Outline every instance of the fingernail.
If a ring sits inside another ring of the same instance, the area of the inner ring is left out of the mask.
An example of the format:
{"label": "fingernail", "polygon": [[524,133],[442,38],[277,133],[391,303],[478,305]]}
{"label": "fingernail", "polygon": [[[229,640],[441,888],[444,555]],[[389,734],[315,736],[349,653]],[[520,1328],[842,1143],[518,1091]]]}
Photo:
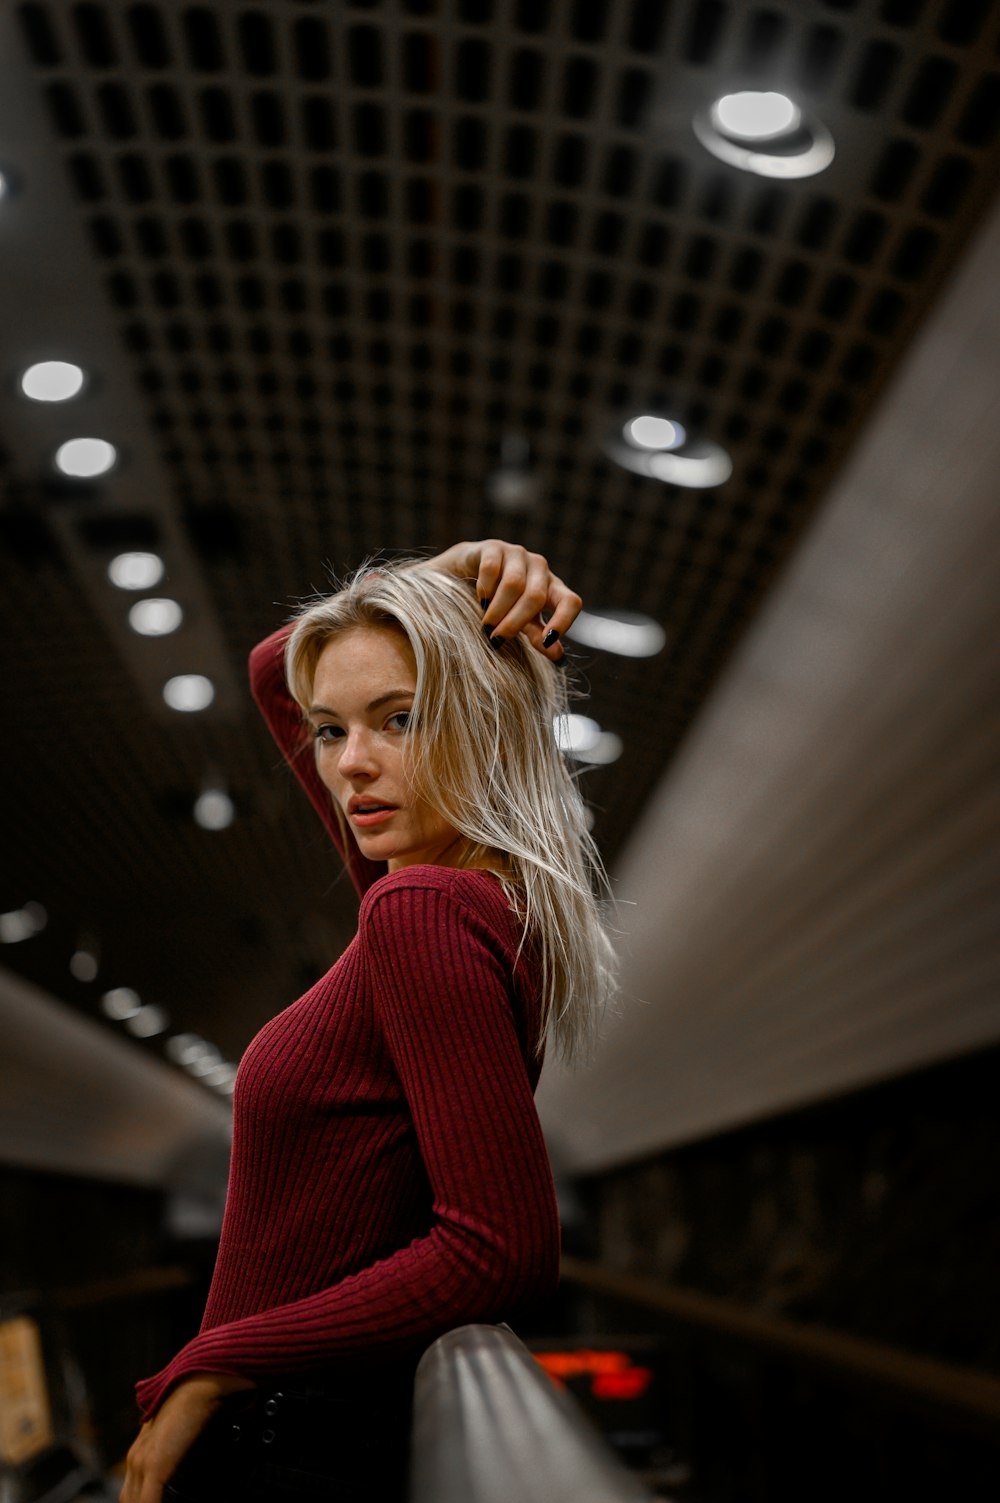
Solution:
{"label": "fingernail", "polygon": [[482,598],[480,601],[481,608],[484,612],[488,608],[489,602],[488,598]]}
{"label": "fingernail", "polygon": [[557,629],[550,629],[543,638],[542,643],[543,650],[553,646],[559,640],[560,634]]}
{"label": "fingernail", "polygon": [[482,634],[489,639],[494,628],[492,624],[487,623],[481,627]]}
{"label": "fingernail", "polygon": [[562,657],[557,660],[551,660],[554,667],[560,670],[566,670],[570,665],[570,660],[567,654],[564,653]]}
{"label": "fingernail", "polygon": [[500,650],[503,646],[505,641],[506,640],[498,636],[489,636],[489,645],[495,650]]}

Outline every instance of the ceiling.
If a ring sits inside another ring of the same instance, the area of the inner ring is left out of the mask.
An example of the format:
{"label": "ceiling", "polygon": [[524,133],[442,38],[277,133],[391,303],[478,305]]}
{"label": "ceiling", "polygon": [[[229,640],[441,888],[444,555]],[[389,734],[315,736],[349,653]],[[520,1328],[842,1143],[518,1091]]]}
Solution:
{"label": "ceiling", "polygon": [[[1000,152],[1000,4],[965,0],[803,0],[752,7],[715,0],[346,4],[40,3],[0,13],[0,166],[13,188],[0,207],[5,307],[0,425],[4,750],[0,911],[41,902],[49,925],[2,957],[30,980],[96,1017],[103,988],[124,983],[235,1058],[258,1027],[328,966],[352,931],[355,904],[318,827],[254,715],[242,679],[247,650],[329,577],[379,550],[431,550],[463,537],[508,534],[545,553],[592,607],[647,612],[668,634],[661,656],[633,661],[576,648],[577,680],[595,717],[625,742],[620,761],[582,774],[601,850],[612,864],[844,464],[994,195]],[[693,112],[737,87],[786,89],[824,121],[838,148],[827,172],[803,181],[769,181],[718,163],[693,136]],[[665,412],[729,451],[733,477],[713,490],[684,490],[625,473],[603,456],[600,442],[618,418],[641,410]],[[162,549],[187,622],[172,639],[137,639],[103,570],[112,552],[151,541]],[[81,398],[55,408],[23,401],[15,383],[25,365],[44,357],[79,360],[92,377]],[[538,495],[525,514],[498,513],[488,495],[505,435],[527,440]],[[81,432],[114,441],[122,461],[99,483],[56,479],[53,448]],[[210,672],[220,691],[210,710],[182,717],[164,708],[158,686],[177,671]],[[228,830],[206,833],[191,820],[192,801],[208,776],[225,778],[240,816]],[[81,942],[100,950],[98,978],[74,981],[67,960]]]}

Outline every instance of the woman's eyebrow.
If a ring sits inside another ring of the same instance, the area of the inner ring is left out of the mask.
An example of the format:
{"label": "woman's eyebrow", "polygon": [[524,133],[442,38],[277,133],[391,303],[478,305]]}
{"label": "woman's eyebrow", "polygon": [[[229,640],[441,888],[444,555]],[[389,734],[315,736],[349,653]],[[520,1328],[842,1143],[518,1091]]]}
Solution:
{"label": "woman's eyebrow", "polygon": [[[403,698],[413,698],[415,690],[402,688],[389,691],[377,697],[366,706],[366,713],[376,710],[392,700]],[[312,705],[308,711],[309,715],[322,714],[330,715],[336,718],[341,718],[336,711],[328,707],[320,705]]]}

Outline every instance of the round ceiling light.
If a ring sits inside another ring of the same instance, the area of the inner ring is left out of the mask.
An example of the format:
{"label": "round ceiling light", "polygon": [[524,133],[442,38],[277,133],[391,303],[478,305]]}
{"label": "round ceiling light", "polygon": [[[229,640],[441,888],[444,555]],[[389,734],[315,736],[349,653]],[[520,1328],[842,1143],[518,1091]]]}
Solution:
{"label": "round ceiling light", "polygon": [[834,138],[821,122],[785,95],[772,91],[742,91],[721,97],[706,110],[697,111],[692,122],[694,133],[704,147],[719,159],[742,170],[769,178],[790,179],[812,176],[829,166],[835,155]]}
{"label": "round ceiling light", "polygon": [[149,598],[136,602],[130,609],[128,615],[130,627],[140,635],[157,636],[167,635],[178,629],[183,619],[183,612],[179,602],[169,598]]}
{"label": "round ceiling light", "polygon": [[47,926],[47,913],[40,903],[30,901],[17,910],[0,913],[0,943],[18,943],[32,937]]}
{"label": "round ceiling light", "polygon": [[33,400],[44,402],[59,402],[71,399],[79,393],[84,383],[84,372],[78,365],[62,361],[46,361],[32,365],[22,375],[20,385],[23,394]]}
{"label": "round ceiling light", "polygon": [[554,729],[558,748],[572,756],[596,748],[602,734],[601,726],[592,718],[574,713],[570,713],[554,717]]}
{"label": "round ceiling light", "polygon": [[162,559],[152,552],[133,551],[116,555],[111,561],[108,567],[108,577],[116,587],[127,590],[145,590],[153,587],[164,577],[165,569]]}
{"label": "round ceiling light", "polygon": [[[636,474],[688,489],[712,488],[722,484],[732,475],[732,463],[726,451],[712,441],[689,438],[682,426],[676,421],[644,415],[615,426],[604,440],[604,451],[614,462]],[[654,447],[651,441],[657,434],[670,441]],[[638,423],[640,438],[635,438],[634,431]]]}
{"label": "round ceiling light", "polygon": [[595,745],[584,750],[578,750],[574,754],[578,760],[592,766],[611,764],[619,759],[624,749],[623,741],[615,732],[602,731]]}
{"label": "round ceiling light", "polygon": [[662,651],[666,643],[666,634],[659,623],[641,614],[627,611],[581,611],[566,635],[582,645],[629,657],[651,657]]}
{"label": "round ceiling light", "polygon": [[142,1006],[132,1015],[124,1020],[126,1029],[136,1037],[143,1038],[153,1037],[165,1031],[169,1025],[169,1018],[163,1009],[150,1003]]}
{"label": "round ceiling light", "polygon": [[204,829],[214,831],[222,830],[229,827],[235,819],[235,806],[227,792],[223,788],[213,787],[204,790],[195,802],[193,812],[196,823]]}
{"label": "round ceiling light", "polygon": [[195,712],[205,709],[211,704],[215,696],[214,686],[208,677],[198,674],[183,674],[172,677],[164,684],[162,692],[165,702],[173,709],[184,712]]}
{"label": "round ceiling light", "polygon": [[651,415],[642,415],[631,419],[624,425],[623,432],[626,441],[639,448],[659,451],[675,449],[686,441],[686,432],[682,425],[675,421]]}
{"label": "round ceiling light", "polygon": [[188,1032],[173,1035],[165,1044],[165,1051],[174,1062],[185,1067],[193,1061],[209,1056],[216,1060],[220,1058],[217,1050],[198,1035]]}
{"label": "round ceiling light", "polygon": [[90,950],[80,948],[73,952],[69,962],[69,969],[74,978],[83,983],[88,983],[96,979],[99,969],[98,957]]}
{"label": "round ceiling light", "polygon": [[132,987],[120,986],[111,989],[103,994],[100,1005],[106,1016],[116,1021],[126,1021],[139,1013],[143,1005],[137,992]]}
{"label": "round ceiling light", "polygon": [[715,127],[728,136],[750,141],[761,142],[788,135],[797,130],[801,123],[801,110],[789,97],[777,92],[743,91],[722,97],[713,104],[710,114]]}
{"label": "round ceiling light", "polygon": [[63,474],[73,478],[93,478],[109,471],[116,462],[117,452],[114,445],[102,439],[86,437],[68,440],[60,446],[55,455],[55,464]]}

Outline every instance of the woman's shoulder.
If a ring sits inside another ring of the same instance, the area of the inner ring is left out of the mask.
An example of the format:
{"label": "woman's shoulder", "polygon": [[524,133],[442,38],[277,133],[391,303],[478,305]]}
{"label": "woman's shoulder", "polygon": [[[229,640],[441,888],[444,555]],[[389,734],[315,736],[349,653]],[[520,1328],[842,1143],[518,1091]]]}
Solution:
{"label": "woman's shoulder", "polygon": [[443,906],[459,915],[462,910],[472,910],[491,927],[506,928],[513,917],[502,882],[495,871],[481,868],[457,868],[434,865],[415,864],[387,874],[374,881],[365,894],[361,906],[362,927],[377,907],[389,907],[398,912],[420,908],[429,895],[441,895],[449,901]]}
{"label": "woman's shoulder", "polygon": [[460,868],[429,864],[414,864],[386,874],[376,879],[368,889],[363,900],[362,907],[370,906],[389,895],[398,892],[437,890],[459,896],[468,893],[488,893],[502,896],[503,890],[497,872],[483,868]]}

